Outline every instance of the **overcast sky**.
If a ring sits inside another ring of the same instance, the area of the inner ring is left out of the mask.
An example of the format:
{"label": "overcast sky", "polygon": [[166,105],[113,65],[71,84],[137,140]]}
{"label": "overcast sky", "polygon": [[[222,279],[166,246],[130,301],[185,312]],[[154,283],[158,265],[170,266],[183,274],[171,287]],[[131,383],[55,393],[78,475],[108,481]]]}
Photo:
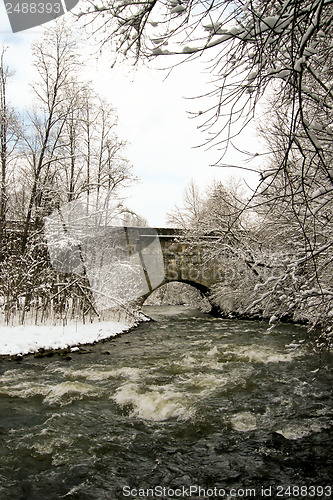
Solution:
{"label": "overcast sky", "polygon": [[[97,88],[112,104],[117,110],[119,118],[118,136],[128,141],[127,156],[134,168],[134,174],[142,180],[129,191],[128,206],[147,219],[150,226],[166,226],[165,214],[173,209],[175,205],[181,206],[184,189],[193,178],[200,186],[205,187],[215,179],[224,180],[231,176],[246,176],[246,181],[254,185],[257,177],[236,169],[225,169],[209,166],[219,159],[219,151],[196,147],[204,141],[205,137],[198,129],[199,122],[188,117],[188,111],[197,111],[201,108],[198,101],[185,99],[202,93],[210,82],[210,75],[204,74],[205,66],[198,61],[176,67],[165,80],[165,74],[152,68],[142,67],[136,70],[125,64],[112,69],[101,58],[98,62],[91,60],[87,61],[87,72],[94,81]],[[3,3],[0,3],[0,33],[2,43],[9,46],[7,54],[7,63],[15,73],[15,78],[11,81],[10,98],[12,105],[22,108],[28,107],[31,101],[28,84],[32,77],[30,45],[34,38],[41,35],[43,31],[41,27],[12,34]],[[259,147],[254,128],[249,128],[238,141],[239,146],[255,153]],[[232,150],[224,160],[227,163],[246,166],[245,157]]]}

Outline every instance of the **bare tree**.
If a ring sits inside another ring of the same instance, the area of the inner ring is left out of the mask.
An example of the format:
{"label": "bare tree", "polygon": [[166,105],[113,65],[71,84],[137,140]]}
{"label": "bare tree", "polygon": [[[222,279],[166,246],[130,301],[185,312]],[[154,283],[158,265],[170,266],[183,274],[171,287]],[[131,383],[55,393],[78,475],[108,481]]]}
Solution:
{"label": "bare tree", "polygon": [[[11,322],[18,315],[23,323],[29,314],[36,321],[54,314],[59,318],[65,318],[69,314],[82,314],[83,319],[89,314],[95,315],[96,310],[86,274],[78,276],[66,275],[66,269],[51,268],[42,226],[45,217],[52,213],[61,214],[61,207],[70,208],[80,195],[91,194],[91,203],[96,202],[96,207],[90,206],[90,211],[103,213],[109,209],[110,217],[116,214],[124,218],[131,212],[124,206],[120,190],[135,179],[124,153],[125,143],[116,134],[117,116],[112,106],[93,91],[91,84],[80,79],[80,55],[75,37],[70,29],[61,21],[45,32],[44,36],[33,44],[34,65],[37,71],[37,77],[32,86],[34,100],[33,109],[25,113],[25,122],[22,133],[7,102],[6,95],[9,73],[4,63],[4,51],[0,63],[0,143],[1,147],[0,224],[1,237],[4,228],[6,212],[23,221],[23,236],[20,220],[14,228],[19,230],[6,234],[6,238],[2,238],[3,250],[0,261],[0,286],[1,304],[6,314],[6,321]],[[11,177],[15,182],[8,183],[9,163],[12,158],[16,160],[10,170]],[[12,150],[15,145],[15,156]],[[105,206],[104,199],[109,206]]]}
{"label": "bare tree", "polygon": [[60,153],[58,161],[60,168],[61,179],[59,181],[58,190],[61,186],[63,194],[63,202],[72,202],[80,192],[80,182],[84,169],[84,163],[82,157],[81,146],[83,138],[82,115],[82,108],[84,104],[86,95],[86,85],[79,85],[78,82],[72,82],[67,91],[67,99],[74,104],[69,110],[65,122],[64,128],[62,132],[60,140],[61,144],[60,148]]}
{"label": "bare tree", "polygon": [[0,57],[0,151],[1,163],[0,186],[0,240],[1,242],[6,225],[6,215],[8,206],[8,185],[9,165],[14,157],[14,151],[17,145],[20,133],[20,129],[17,118],[14,111],[9,105],[7,99],[7,93],[8,79],[10,76],[10,72],[4,61],[5,52],[5,48],[3,48]]}
{"label": "bare tree", "polygon": [[[269,259],[276,271],[270,275],[270,279],[262,286],[256,299],[256,305],[270,302],[276,305],[275,316],[300,317],[306,318],[313,327],[318,325],[326,327],[327,338],[330,339],[332,300],[333,296],[331,278],[333,267],[332,248],[333,244],[332,209],[332,172],[313,149],[309,137],[302,132],[291,145],[288,127],[288,108],[279,106],[276,101],[269,114],[270,122],[267,121],[262,132],[272,153],[264,171],[256,194],[251,203],[258,216],[257,232],[266,251],[266,263]],[[313,116],[309,126],[313,133],[320,134],[322,142],[321,152],[324,152],[327,159],[332,157],[332,149],[328,136],[331,131],[320,129],[321,110],[312,108],[308,110]]]}
{"label": "bare tree", "polygon": [[119,188],[124,187],[133,181],[134,178],[130,171],[131,167],[123,154],[127,143],[117,136],[116,129],[118,120],[115,109],[104,99],[91,92],[87,96],[82,111],[82,121],[84,132],[83,136],[84,142],[84,150],[83,155],[85,159],[86,167],[86,176],[85,189],[88,193],[92,190],[99,190],[103,188],[113,191],[115,195]]}
{"label": "bare tree", "polygon": [[46,193],[45,186],[52,183],[54,174],[53,167],[58,158],[57,155],[61,137],[67,118],[73,107],[74,99],[68,99],[67,89],[74,79],[79,66],[76,42],[70,30],[63,24],[57,25],[46,32],[43,38],[37,41],[33,46],[34,65],[38,72],[39,80],[32,86],[34,95],[38,106],[30,116],[29,132],[26,136],[26,154],[32,173],[32,186],[25,221],[22,243],[22,252],[26,247],[30,225],[35,207],[35,220],[41,219],[37,209],[42,206],[43,197]]}
{"label": "bare tree", "polygon": [[[177,55],[186,60],[201,58],[204,53],[213,77],[213,89],[205,95],[212,98],[211,106],[196,113],[204,118],[201,127],[209,133],[208,143],[224,147],[250,120],[257,104],[267,89],[273,84],[279,87],[281,100],[294,100],[294,109],[289,122],[291,141],[296,121],[301,119],[302,125],[313,146],[317,151],[316,138],[302,117],[302,111],[308,102],[323,103],[326,109],[331,109],[332,94],[326,64],[330,55],[332,0],[292,0],[282,1],[244,0],[208,2],[201,0],[173,0],[166,2],[159,0],[132,1],[114,0],[107,2],[100,0],[87,2],[88,6],[82,14],[101,38],[103,46],[109,44],[117,55],[122,54],[127,57],[132,54],[136,59]],[[305,79],[318,84],[317,93],[311,92],[305,83]]]}
{"label": "bare tree", "polygon": [[199,188],[193,179],[192,179],[189,185],[185,188],[183,198],[183,207],[176,206],[174,210],[168,215],[168,221],[177,227],[187,230],[186,229],[196,226],[199,222],[201,212],[203,203],[202,196],[200,192]]}
{"label": "bare tree", "polygon": [[1,152],[1,170],[0,193],[0,240],[2,239],[2,235],[5,225],[6,203],[6,184],[7,162],[7,136],[8,124],[6,96],[6,87],[7,73],[4,67],[4,48],[1,53],[0,70],[0,110],[1,114],[0,121],[0,130]]}
{"label": "bare tree", "polygon": [[61,177],[55,185],[56,190],[61,188],[63,202],[76,200],[81,194],[86,193],[86,200],[89,205],[90,195],[96,192],[98,196],[102,190],[109,192],[115,200],[120,194],[120,190],[135,180],[131,171],[131,167],[124,154],[126,142],[120,139],[116,133],[117,117],[115,110],[106,100],[97,95],[90,85],[86,83],[82,85],[76,84],[71,91],[73,96],[70,101],[75,103],[67,116],[62,134],[60,138],[59,156],[57,163]]}

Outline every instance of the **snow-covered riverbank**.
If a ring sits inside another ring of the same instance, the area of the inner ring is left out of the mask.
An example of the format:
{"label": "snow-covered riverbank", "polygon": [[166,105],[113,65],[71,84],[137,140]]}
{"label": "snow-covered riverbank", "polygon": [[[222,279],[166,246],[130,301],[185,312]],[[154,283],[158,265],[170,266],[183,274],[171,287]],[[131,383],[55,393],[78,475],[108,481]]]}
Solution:
{"label": "snow-covered riverbank", "polygon": [[130,329],[132,325],[121,322],[109,321],[85,324],[75,323],[64,326],[37,326],[33,325],[19,326],[0,326],[0,355],[7,355],[26,354],[36,352],[40,349],[62,349],[68,347],[74,347],[78,345],[92,343],[107,338],[115,336]]}

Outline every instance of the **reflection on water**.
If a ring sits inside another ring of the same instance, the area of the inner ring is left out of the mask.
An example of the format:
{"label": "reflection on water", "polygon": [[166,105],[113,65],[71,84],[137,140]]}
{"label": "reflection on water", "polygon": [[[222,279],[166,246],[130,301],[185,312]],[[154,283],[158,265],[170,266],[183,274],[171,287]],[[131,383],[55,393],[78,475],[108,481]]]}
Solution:
{"label": "reflection on water", "polygon": [[258,493],[261,487],[281,484],[328,485],[332,476],[332,449],[331,353],[320,356],[313,353],[306,339],[306,331],[300,327],[283,325],[268,333],[266,323],[222,320],[178,307],[149,307],[149,313],[156,321],[142,325],[133,332],[72,354],[72,361],[66,361],[58,357],[38,359],[26,356],[22,363],[4,362],[0,365],[0,454],[0,499],[56,499],[60,498],[109,499],[124,498],[123,487],[187,487],[200,484],[204,488],[231,488],[254,487]]}

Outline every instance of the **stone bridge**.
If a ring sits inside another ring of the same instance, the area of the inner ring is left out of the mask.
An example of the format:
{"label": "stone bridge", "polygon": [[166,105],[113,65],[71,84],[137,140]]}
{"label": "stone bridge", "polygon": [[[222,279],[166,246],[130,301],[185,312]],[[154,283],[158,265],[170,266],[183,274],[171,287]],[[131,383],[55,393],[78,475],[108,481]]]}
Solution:
{"label": "stone bridge", "polygon": [[[195,245],[191,245],[181,238],[181,230],[173,228],[124,227],[129,253],[136,252],[140,255],[140,259],[143,264],[144,271],[149,291],[145,292],[141,297],[143,301],[156,289],[165,284],[172,282],[180,282],[192,285],[201,292],[206,295],[210,289],[221,275],[221,270],[215,260],[204,255],[203,248],[206,242],[198,243]],[[163,279],[158,279],[154,280],[154,275],[146,264],[147,260],[151,262],[153,267],[157,268],[158,266],[153,254],[161,251],[163,258]],[[158,239],[159,244],[152,245],[153,240],[156,244]],[[148,254],[149,259],[145,258]]]}
{"label": "stone bridge", "polygon": [[[55,219],[44,229],[52,267],[64,273],[87,273],[92,289],[99,298],[104,295],[106,302],[115,295],[122,303],[133,300],[142,304],[148,296],[162,285],[172,282],[181,282],[194,286],[205,296],[215,283],[224,276],[223,266],[204,251],[208,238],[216,239],[215,235],[207,236],[194,245],[186,242],[180,229],[127,226],[100,226],[90,221],[84,225],[80,222],[76,224],[75,220],[65,227],[62,220]],[[21,223],[14,220],[7,229],[12,232],[22,232]]]}
{"label": "stone bridge", "polygon": [[189,245],[181,235],[181,230],[173,228],[160,228],[125,226],[104,226],[94,225],[92,220],[83,226],[74,222],[66,229],[60,221],[55,219],[45,228],[51,262],[54,268],[63,272],[86,273],[101,309],[109,307],[109,300],[115,299],[120,303],[143,302],[153,291],[165,284],[172,282],[182,282],[193,286],[206,295],[221,274],[218,263],[203,251],[209,235],[195,245]]}

